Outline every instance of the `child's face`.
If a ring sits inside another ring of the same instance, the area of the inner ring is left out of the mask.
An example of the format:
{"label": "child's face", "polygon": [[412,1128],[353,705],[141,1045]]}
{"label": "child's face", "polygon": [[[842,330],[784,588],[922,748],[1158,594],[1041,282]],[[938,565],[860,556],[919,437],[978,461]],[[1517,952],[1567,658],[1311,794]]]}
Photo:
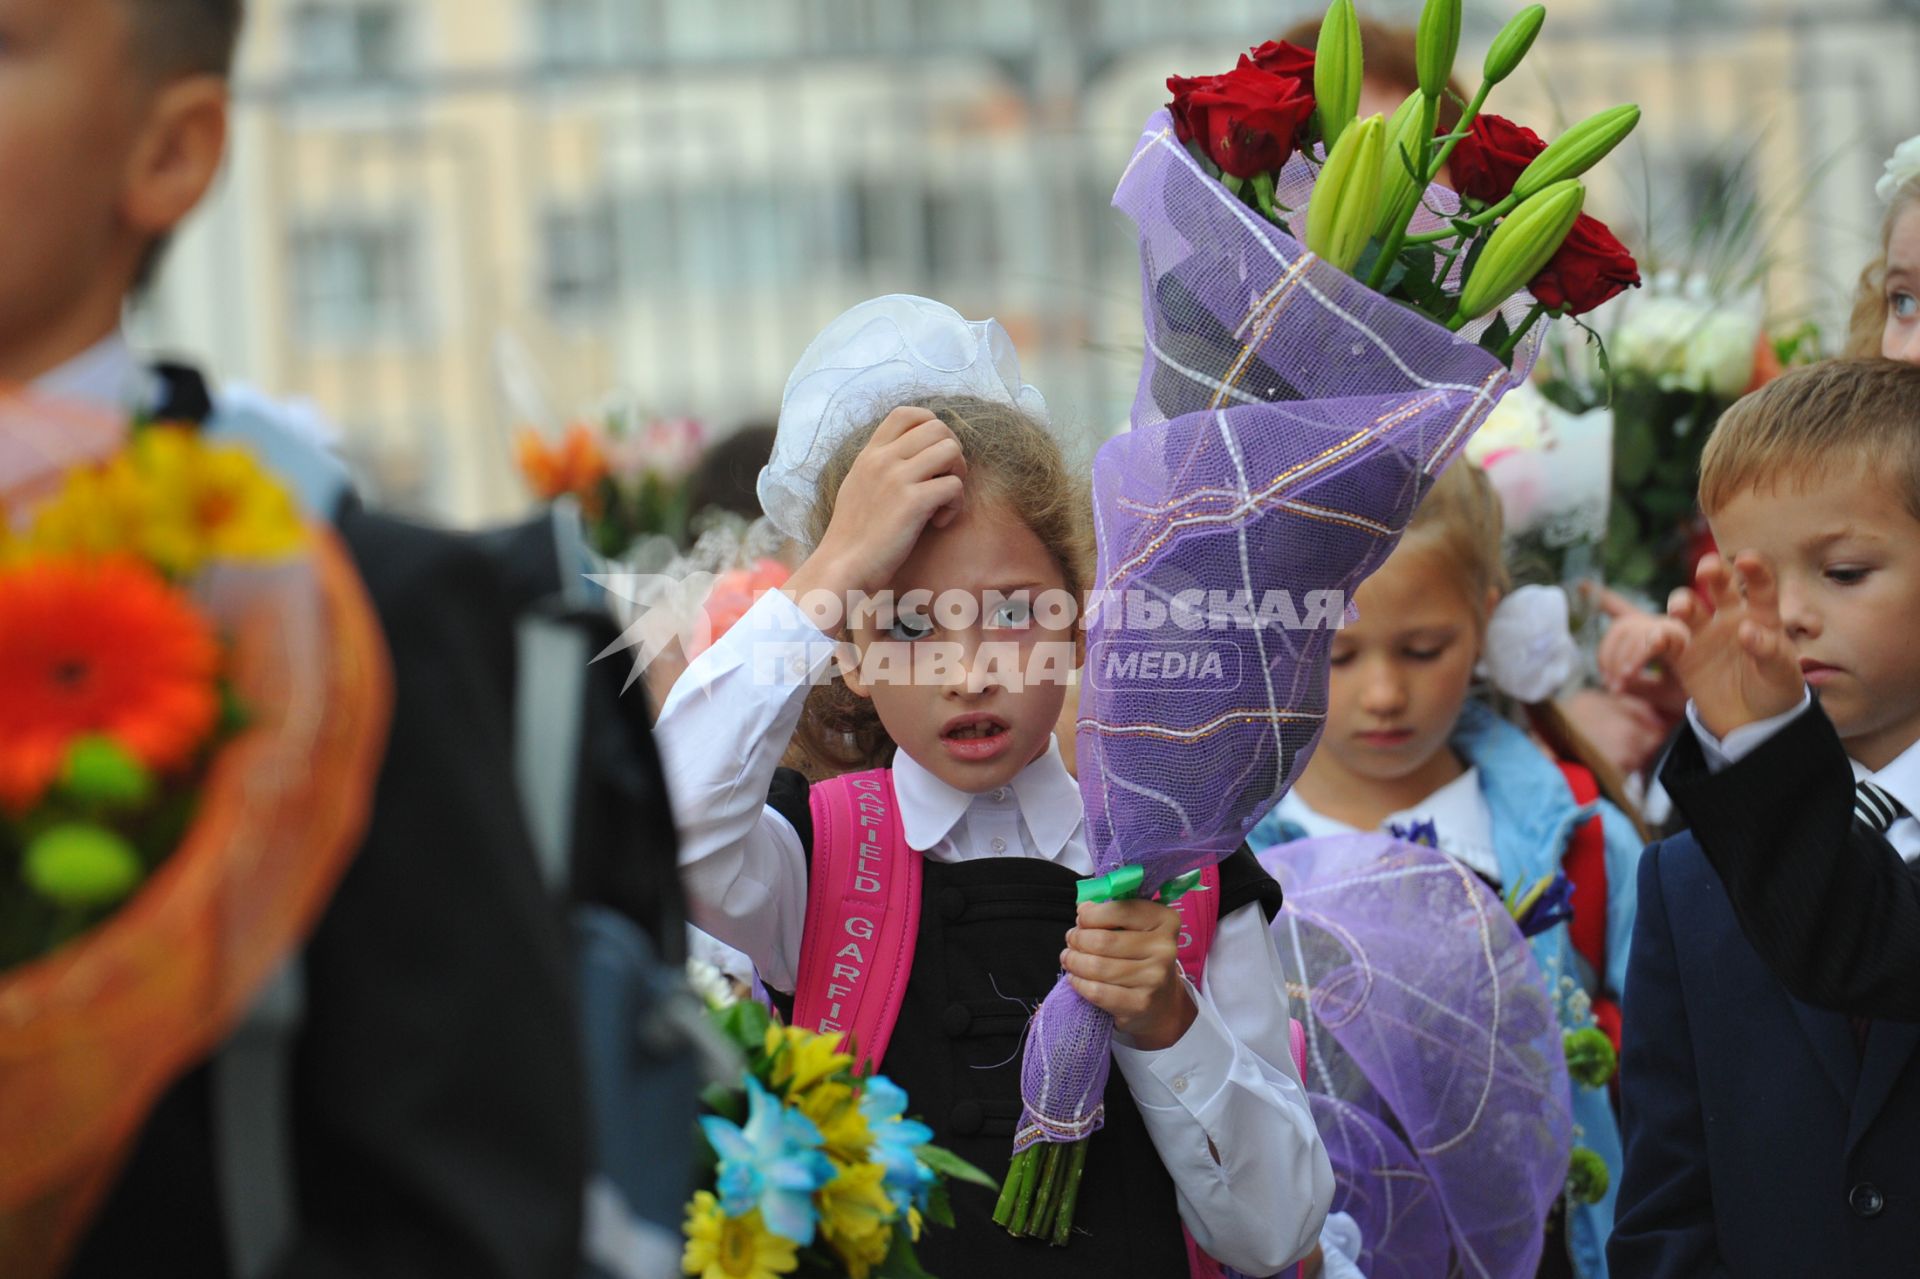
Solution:
{"label": "child's face", "polygon": [[1403,542],[1381,568],[1361,585],[1353,598],[1360,617],[1335,633],[1332,643],[1328,722],[1310,767],[1329,775],[1327,781],[1364,784],[1404,779],[1422,770],[1445,745],[1467,697],[1479,651],[1482,613],[1468,597],[1452,559],[1440,548],[1417,534]]}
{"label": "child's face", "polygon": [[[1062,599],[1066,583],[1058,563],[1031,529],[1004,508],[972,501],[946,528],[927,527],[889,586],[895,599],[908,605],[885,631],[868,622],[852,631],[862,656],[861,671],[847,676],[850,687],[873,700],[881,721],[899,747],[936,776],[963,792],[980,793],[1004,784],[1047,749],[1064,700],[1065,681],[1075,662],[1075,633],[1069,615],[1035,607],[1044,592]],[[932,600],[953,606],[969,596],[973,615],[909,598],[911,592],[926,592]]]}
{"label": "child's face", "polygon": [[97,309],[116,308],[127,281],[98,282],[123,230],[117,215],[146,92],[129,56],[131,20],[123,0],[0,0],[0,229],[0,378],[29,376],[42,370],[18,366],[17,349],[67,322],[76,298],[99,294]]}
{"label": "child's face", "polygon": [[1887,318],[1882,337],[1881,354],[1887,358],[1920,365],[1920,203],[1915,203],[1895,220],[1888,243],[1886,279]]}
{"label": "child's face", "polygon": [[1781,620],[1805,674],[1853,757],[1870,768],[1883,767],[1920,736],[1920,649],[1914,642],[1920,621],[1920,523],[1907,510],[1893,485],[1865,473],[1836,468],[1832,475],[1749,490],[1729,500],[1709,518],[1716,543],[1731,554],[1753,549],[1767,557],[1777,574]]}

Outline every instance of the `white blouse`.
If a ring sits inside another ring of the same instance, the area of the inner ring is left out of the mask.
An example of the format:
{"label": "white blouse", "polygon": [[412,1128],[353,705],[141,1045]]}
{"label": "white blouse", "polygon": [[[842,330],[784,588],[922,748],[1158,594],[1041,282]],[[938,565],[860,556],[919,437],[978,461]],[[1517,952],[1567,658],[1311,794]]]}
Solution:
{"label": "white blouse", "polygon": [[[1285,977],[1260,909],[1255,903],[1222,918],[1195,1001],[1199,1016],[1181,1040],[1162,1051],[1141,1051],[1116,1036],[1113,1055],[1176,1189],[1180,1215],[1201,1246],[1224,1264],[1251,1274],[1273,1274],[1313,1249],[1332,1199],[1332,1171],[1291,1058]],[[681,865],[694,924],[749,955],[770,987],[793,990],[807,901],[808,853],[791,823],[764,803],[774,771],[799,722],[808,687],[826,665],[833,646],[789,597],[775,590],[766,596],[679,677],[655,726],[679,827]],[[1004,787],[977,796],[951,788],[900,751],[892,770],[907,840],[931,859],[946,862],[1001,856],[1041,857],[1082,875],[1091,873],[1077,784],[1064,767],[1056,744]]]}
{"label": "white blouse", "polygon": [[[1482,792],[1477,767],[1469,766],[1460,776],[1431,793],[1421,802],[1386,817],[1377,828],[1385,833],[1395,827],[1408,831],[1417,823],[1430,822],[1434,825],[1439,850],[1453,857],[1493,883],[1500,883],[1502,878],[1493,839],[1492,813]],[[1312,809],[1296,792],[1288,792],[1275,808],[1279,816],[1298,825],[1312,838],[1356,833],[1359,829]]]}

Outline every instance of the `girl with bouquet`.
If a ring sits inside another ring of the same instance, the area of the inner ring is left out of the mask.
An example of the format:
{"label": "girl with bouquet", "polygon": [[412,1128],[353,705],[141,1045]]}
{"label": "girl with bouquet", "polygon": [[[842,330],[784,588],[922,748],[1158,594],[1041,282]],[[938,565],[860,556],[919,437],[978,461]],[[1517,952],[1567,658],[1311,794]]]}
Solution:
{"label": "girl with bouquet", "polygon": [[[1553,711],[1549,699],[1572,672],[1575,660],[1564,595],[1555,587],[1531,587],[1506,595],[1499,502],[1484,474],[1463,459],[1447,470],[1417,513],[1401,546],[1356,595],[1360,617],[1334,639],[1327,734],[1301,779],[1250,837],[1265,860],[1285,853],[1275,845],[1377,830],[1426,841],[1511,897],[1565,875],[1573,889],[1567,924],[1533,932],[1532,949],[1568,1032],[1599,1026],[1615,1038],[1634,912],[1635,868],[1643,840],[1618,798],[1602,794],[1606,769]],[[1605,1168],[1596,1181],[1582,1170],[1565,1243],[1579,1276],[1602,1275],[1620,1159],[1618,1124],[1605,1086],[1582,1086],[1576,1078],[1572,1106],[1579,1140]],[[1473,694],[1475,670],[1483,670],[1495,690],[1528,707],[1559,759]]]}
{"label": "girl with bouquet", "polygon": [[[1087,1161],[1070,1250],[1058,1253],[994,1226],[992,1195],[967,1189],[954,1195],[958,1229],[924,1235],[919,1258],[933,1274],[1182,1273],[1190,1264],[1182,1227],[1214,1258],[1252,1274],[1273,1274],[1313,1249],[1331,1192],[1331,1174],[1290,1057],[1288,1005],[1267,926],[1279,903],[1275,885],[1244,851],[1221,866],[1213,950],[1199,984],[1182,977],[1175,910],[1142,899],[1076,906],[1076,882],[1092,871],[1078,790],[1052,737],[1068,674],[1078,663],[1076,607],[1091,570],[1086,498],[1003,330],[921,298],[892,296],[860,304],[831,324],[810,347],[787,387],[774,457],[760,484],[769,517],[811,552],[782,591],[769,592],[678,680],[658,723],[681,824],[682,860],[696,924],[748,954],[771,989],[808,999],[808,972],[828,960],[825,1015],[795,1020],[841,1029],[839,1006],[889,975],[873,970],[874,919],[836,916],[809,888],[827,882],[826,860],[857,838],[860,873],[896,885],[918,875],[917,895],[889,906],[919,914],[892,1021],[855,1034],[854,1050],[906,1090],[941,1144],[996,1176],[1005,1174],[1022,1105],[1020,1047],[1030,1010],[1065,968],[1082,997],[1113,1015],[1116,1033],[1100,1157]],[[814,607],[884,591],[895,603],[842,626]],[[816,779],[777,766],[797,729]],[[843,678],[817,683],[842,636]]]}

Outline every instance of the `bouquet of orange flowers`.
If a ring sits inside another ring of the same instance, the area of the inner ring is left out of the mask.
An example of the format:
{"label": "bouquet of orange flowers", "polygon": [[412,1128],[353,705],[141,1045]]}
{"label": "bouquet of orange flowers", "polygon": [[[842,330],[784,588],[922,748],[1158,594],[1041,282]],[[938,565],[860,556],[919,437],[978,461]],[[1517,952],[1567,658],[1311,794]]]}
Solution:
{"label": "bouquet of orange flowers", "polygon": [[378,629],[357,578],[331,534],[304,524],[290,495],[243,449],[211,443],[190,428],[116,423],[41,404],[0,403],[0,1150],[0,1274],[28,1278],[56,1273],[158,1093],[222,1039],[315,918],[350,856],[366,817],[389,709],[388,673]]}

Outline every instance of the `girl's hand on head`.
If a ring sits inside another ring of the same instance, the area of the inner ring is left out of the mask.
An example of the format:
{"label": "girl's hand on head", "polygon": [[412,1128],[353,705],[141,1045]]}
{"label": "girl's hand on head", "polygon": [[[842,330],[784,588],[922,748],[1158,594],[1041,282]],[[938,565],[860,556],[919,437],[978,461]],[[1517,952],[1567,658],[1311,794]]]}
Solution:
{"label": "girl's hand on head", "polygon": [[928,409],[902,406],[890,413],[858,456],[836,495],[832,519],[819,545],[787,582],[785,590],[797,599],[812,590],[876,592],[885,588],[928,524],[944,528],[960,512],[967,469],[960,444],[950,429]]}
{"label": "girl's hand on head", "polygon": [[1171,908],[1147,899],[1081,904],[1075,928],[1069,930],[1060,961],[1076,991],[1090,1003],[1112,1015],[1116,1030],[1129,1036],[1140,1049],[1155,1051],[1174,1045],[1198,1016],[1177,962],[1179,915]]}
{"label": "girl's hand on head", "polygon": [[1805,680],[1780,616],[1775,579],[1769,561],[1754,551],[1739,553],[1731,566],[1717,554],[1704,557],[1696,570],[1696,590],[1676,589],[1669,601],[1668,616],[1649,644],[1653,659],[1668,661],[1697,708],[1702,725],[1716,737],[1724,738],[1732,729],[1790,711],[1805,697]]}

